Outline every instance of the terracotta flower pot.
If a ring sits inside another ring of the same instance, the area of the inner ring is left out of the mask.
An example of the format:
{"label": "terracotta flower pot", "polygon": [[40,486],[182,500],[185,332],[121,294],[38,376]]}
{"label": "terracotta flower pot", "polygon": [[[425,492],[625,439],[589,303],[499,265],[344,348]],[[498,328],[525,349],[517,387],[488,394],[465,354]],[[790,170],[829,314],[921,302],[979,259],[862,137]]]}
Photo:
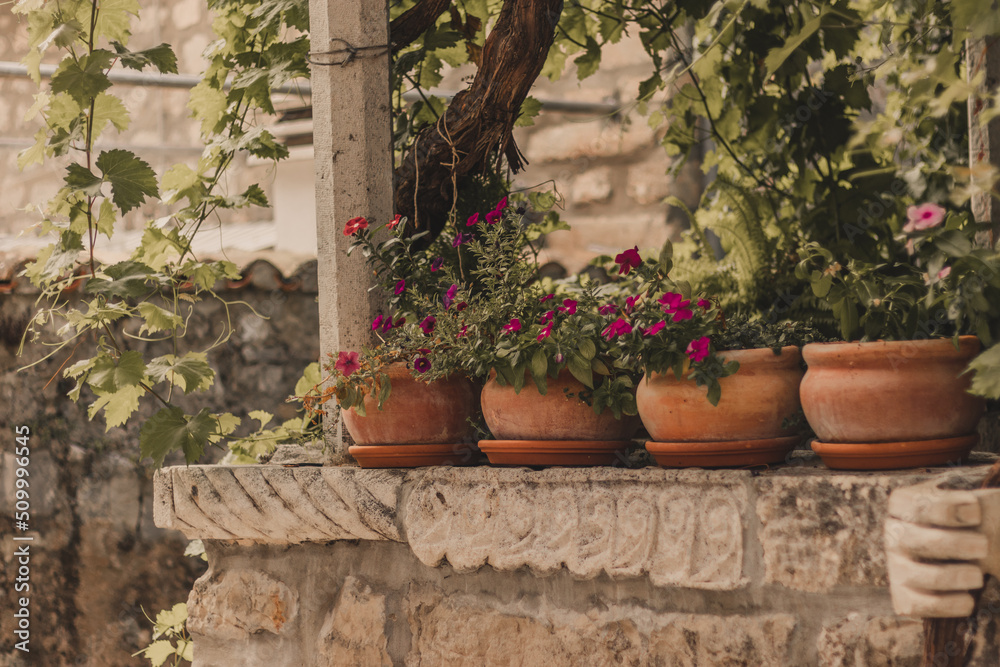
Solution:
{"label": "terracotta flower pot", "polygon": [[[829,466],[879,469],[940,464],[959,460],[975,445],[975,439],[970,439],[985,408],[985,399],[967,394],[970,377],[963,374],[968,364],[979,353],[980,345],[976,336],[960,337],[958,350],[949,339],[884,342],[821,343],[807,345],[802,352],[809,367],[800,389],[803,410],[819,441],[812,445]],[[866,465],[862,455],[851,454],[849,460],[828,458],[824,453],[843,458],[844,447],[831,447],[836,443],[853,446],[860,453],[867,447],[875,457],[871,465]],[[920,444],[936,440],[932,449]],[[894,451],[898,456],[885,456]]]}
{"label": "terracotta flower pot", "polygon": [[484,419],[496,440],[479,442],[480,447],[489,457],[492,463],[515,465],[598,465],[615,463],[618,452],[626,448],[639,425],[639,418],[626,416],[619,420],[608,410],[596,416],[591,406],[577,397],[588,390],[565,369],[554,379],[548,378],[546,395],[541,396],[530,379],[518,394],[511,386],[502,386],[493,378],[489,379],[482,390],[481,401]]}
{"label": "terracotta flower pot", "polygon": [[413,378],[404,363],[393,363],[387,370],[392,386],[391,394],[380,411],[373,396],[365,396],[366,416],[362,417],[353,409],[341,411],[344,424],[356,445],[348,450],[363,467],[409,467],[415,465],[457,464],[471,462],[475,431],[469,419],[478,409],[475,385],[468,379],[458,376],[425,384]]}
{"label": "terracotta flower pot", "polygon": [[672,372],[651,375],[640,381],[637,391],[637,403],[640,416],[652,439],[646,446],[660,464],[669,467],[697,466],[710,467],[754,465],[782,461],[801,439],[798,426],[782,424],[799,412],[799,385],[803,375],[798,347],[788,346],[776,355],[770,348],[721,352],[721,358],[740,362],[738,373],[720,379],[721,397],[716,407],[707,400],[707,388],[687,379],[677,379]]}

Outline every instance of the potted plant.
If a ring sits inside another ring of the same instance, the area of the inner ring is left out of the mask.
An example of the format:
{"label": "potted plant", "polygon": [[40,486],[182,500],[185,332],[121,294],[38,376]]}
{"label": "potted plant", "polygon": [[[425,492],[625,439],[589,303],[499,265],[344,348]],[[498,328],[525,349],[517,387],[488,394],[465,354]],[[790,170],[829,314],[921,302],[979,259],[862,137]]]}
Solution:
{"label": "potted plant", "polygon": [[[465,224],[476,233],[467,241],[474,268],[461,275],[459,265],[444,266],[442,271],[453,279],[452,305],[444,298],[436,303],[432,314],[444,335],[452,340],[470,375],[487,378],[481,396],[483,416],[494,438],[478,443],[493,463],[520,465],[603,465],[617,461],[638,427],[634,397],[635,371],[615,365],[608,351],[614,345],[608,331],[616,319],[598,295],[598,286],[584,279],[557,284],[539,279],[536,241],[542,231],[523,205],[512,206],[505,197],[483,219],[474,214]],[[454,242],[461,244],[465,232],[459,232]]]}
{"label": "potted plant", "polygon": [[799,411],[798,385],[802,375],[798,347],[792,343],[802,327],[765,326],[759,322],[727,323],[716,304],[706,298],[692,295],[690,285],[669,279],[672,263],[669,243],[657,259],[642,260],[637,247],[615,257],[620,273],[634,276],[628,289],[639,296],[629,297],[623,315],[631,330],[618,340],[617,363],[639,368],[646,374],[639,384],[636,397],[639,414],[652,439],[645,446],[661,466],[672,467],[698,466],[711,467],[754,465],[782,461],[802,438],[794,419]]}
{"label": "potted plant", "polygon": [[944,464],[960,461],[977,442],[976,427],[985,407],[983,399],[969,394],[970,376],[964,371],[981,349],[980,341],[992,343],[1000,317],[1000,264],[994,250],[973,245],[979,227],[966,210],[949,212],[934,203],[927,203],[907,209],[907,221],[895,238],[885,240],[885,261],[876,264],[852,260],[841,266],[830,252],[816,245],[804,247],[797,274],[810,280],[815,294],[829,303],[840,322],[844,342],[807,345],[802,352],[809,367],[800,390],[804,412],[818,439],[811,446],[833,468],[876,469]]}
{"label": "potted plant", "polygon": [[476,453],[475,440],[478,405],[477,387],[457,361],[455,349],[435,332],[434,317],[418,318],[412,309],[433,290],[433,279],[419,277],[437,271],[416,261],[412,246],[421,236],[403,236],[405,221],[398,216],[384,226],[390,233],[387,241],[375,242],[367,220],[358,217],[347,222],[344,233],[354,237],[350,252],[362,248],[388,296],[386,308],[370,323],[377,345],[359,351],[342,351],[327,361],[328,382],[310,402],[312,409],[335,397],[344,424],[356,444],[348,449],[362,467],[407,467],[425,465],[459,465],[473,462]]}

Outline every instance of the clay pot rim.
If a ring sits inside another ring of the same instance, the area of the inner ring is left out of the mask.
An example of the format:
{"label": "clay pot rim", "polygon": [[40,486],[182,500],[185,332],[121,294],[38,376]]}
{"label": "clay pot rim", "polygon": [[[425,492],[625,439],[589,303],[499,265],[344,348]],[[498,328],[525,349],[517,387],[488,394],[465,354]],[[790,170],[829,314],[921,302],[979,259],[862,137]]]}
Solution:
{"label": "clay pot rim", "polygon": [[894,356],[906,359],[918,357],[924,359],[933,358],[945,361],[971,360],[982,349],[978,337],[971,335],[959,336],[959,349],[955,348],[951,338],[934,338],[897,341],[860,341],[844,342],[840,341],[812,343],[806,345],[801,352],[808,366],[829,365],[839,365],[847,360],[858,361],[877,361],[889,364],[889,358]]}
{"label": "clay pot rim", "polygon": [[[775,354],[772,348],[756,348],[720,351],[716,353],[725,361],[736,361],[740,363],[741,367],[745,364],[751,364],[758,368],[769,367],[789,368],[799,368],[799,363],[803,357],[798,346],[791,345],[780,348],[780,354]],[[645,381],[666,375],[673,379],[673,372],[669,369],[663,373],[655,372],[647,372],[640,381]]]}

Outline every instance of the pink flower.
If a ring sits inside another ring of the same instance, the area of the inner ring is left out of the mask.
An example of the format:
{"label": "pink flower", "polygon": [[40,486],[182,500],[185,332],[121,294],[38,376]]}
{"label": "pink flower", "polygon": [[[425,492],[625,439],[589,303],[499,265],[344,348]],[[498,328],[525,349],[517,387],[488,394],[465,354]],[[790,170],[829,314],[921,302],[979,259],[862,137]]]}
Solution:
{"label": "pink flower", "polygon": [[666,326],[666,321],[660,321],[660,322],[642,330],[643,336],[649,337],[654,336]]}
{"label": "pink flower", "polygon": [[604,315],[614,314],[617,310],[617,305],[610,303],[605,305],[598,308],[599,314]]}
{"label": "pink flower", "polygon": [[631,297],[626,297],[626,304],[623,311],[626,315],[631,313],[634,309],[637,303],[641,299],[641,295],[637,296]]}
{"label": "pink flower", "polygon": [[539,341],[551,335],[551,331],[554,323],[550,321],[545,327],[541,330],[536,339]]}
{"label": "pink flower", "polygon": [[466,337],[467,333],[467,326],[463,325],[460,330],[456,336],[457,337]]}
{"label": "pink flower", "polygon": [[558,352],[553,358],[553,360],[558,364],[562,364],[565,360],[565,356],[560,352]]}
{"label": "pink flower", "polygon": [[386,225],[388,229],[393,230],[398,225],[399,225],[402,220],[401,214],[396,214],[392,220]]}
{"label": "pink flower", "polygon": [[394,295],[398,295],[402,294],[405,290],[406,284],[405,280],[401,279],[396,284],[394,290]]}
{"label": "pink flower", "polygon": [[[371,325],[371,329],[374,331],[379,329],[382,324],[383,320],[383,315],[376,315],[376,318],[372,321]],[[386,320],[391,324],[391,319]]]}
{"label": "pink flower", "polygon": [[464,301],[460,302],[456,305],[456,310],[460,312],[461,311],[465,310],[465,309],[468,305],[468,303]]}
{"label": "pink flower", "polygon": [[703,336],[703,337],[691,341],[687,347],[686,352],[687,355],[692,362],[697,362],[701,361],[707,357],[709,353],[709,344],[710,342],[708,337]]}
{"label": "pink flower", "polygon": [[467,227],[471,227],[476,225],[479,220],[479,213],[475,211],[467,220]]}
{"label": "pink flower", "polygon": [[438,270],[442,267],[443,263],[443,257],[437,257],[433,260],[432,260],[430,268],[433,273]]}
{"label": "pink flower", "polygon": [[501,215],[498,211],[494,210],[486,214],[486,218],[487,224],[492,225],[496,223],[500,219]]}
{"label": "pink flower", "polygon": [[665,314],[672,315],[672,321],[677,322],[693,318],[693,312],[690,308],[690,300],[685,300],[681,294],[669,292],[661,296],[658,301],[661,305],[661,309]]}
{"label": "pink flower", "polygon": [[603,330],[602,335],[607,340],[632,332],[633,328],[627,321],[622,318],[618,318],[616,321],[610,324]]}
{"label": "pink flower", "polygon": [[544,324],[553,320],[555,314],[555,310],[548,311],[540,317],[539,323]]}
{"label": "pink flower", "polygon": [[508,201],[508,197],[505,196],[498,202],[494,210],[499,213],[503,211],[507,207]]}
{"label": "pink flower", "polygon": [[642,259],[639,254],[637,246],[632,249],[626,250],[615,257],[615,261],[619,266],[619,271],[620,275],[628,275],[632,269],[642,265]]}
{"label": "pink flower", "polygon": [[937,279],[942,280],[946,278],[950,275],[951,271],[951,266],[944,266],[937,274]]}
{"label": "pink flower", "polygon": [[347,222],[344,229],[344,235],[351,236],[360,230],[368,227],[368,221],[363,217],[355,217]]}
{"label": "pink flower", "polygon": [[505,333],[513,333],[521,329],[521,323],[519,319],[513,317],[508,324],[503,326],[502,328]]}
{"label": "pink flower", "polygon": [[563,302],[563,306],[559,306],[558,310],[568,315],[571,315],[576,313],[578,301],[570,299],[565,299]]}
{"label": "pink flower", "polygon": [[462,232],[459,232],[453,241],[452,246],[457,248],[465,242],[471,239],[473,235]]}
{"label": "pink flower", "polygon": [[343,376],[347,377],[360,369],[360,364],[358,360],[359,356],[358,352],[345,352],[341,351],[338,355],[338,358],[334,366],[335,370],[339,371]]}
{"label": "pink flower", "polygon": [[547,294],[539,299],[539,302],[542,303],[554,298],[555,294]]}
{"label": "pink flower", "polygon": [[415,370],[420,373],[424,373],[428,371],[431,367],[431,362],[425,357],[421,356],[414,360],[414,366]]}
{"label": "pink flower", "polygon": [[457,292],[457,284],[452,284],[447,291],[445,295],[442,299],[443,305],[445,306],[446,310],[450,308],[454,300],[454,298]]}
{"label": "pink flower", "polygon": [[706,311],[710,309],[712,304],[709,300],[703,298],[698,300],[697,305]]}
{"label": "pink flower", "polygon": [[391,317],[387,316],[384,320],[381,328],[383,333],[386,333],[395,327],[391,318]]}
{"label": "pink flower", "polygon": [[942,223],[946,212],[943,208],[933,203],[928,202],[918,206],[910,206],[907,210],[908,222],[903,228],[903,232],[910,233],[920,230],[930,229],[936,227]]}
{"label": "pink flower", "polygon": [[434,331],[436,323],[436,318],[428,314],[419,324],[419,326],[422,330],[425,335],[430,335]]}

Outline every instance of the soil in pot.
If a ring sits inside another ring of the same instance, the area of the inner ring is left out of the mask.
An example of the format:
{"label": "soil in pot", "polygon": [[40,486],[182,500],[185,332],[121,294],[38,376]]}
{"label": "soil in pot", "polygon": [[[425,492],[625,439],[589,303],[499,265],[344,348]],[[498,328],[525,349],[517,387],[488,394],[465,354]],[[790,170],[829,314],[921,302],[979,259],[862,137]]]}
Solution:
{"label": "soil in pot", "polygon": [[802,425],[795,422],[800,410],[799,387],[803,374],[799,349],[789,345],[776,354],[770,348],[721,352],[723,359],[739,361],[740,369],[733,375],[720,379],[721,397],[716,407],[707,400],[707,388],[687,379],[678,380],[672,373],[654,374],[640,381],[637,393],[637,403],[642,420],[652,439],[645,446],[662,467],[739,467],[782,462],[801,440]]}

